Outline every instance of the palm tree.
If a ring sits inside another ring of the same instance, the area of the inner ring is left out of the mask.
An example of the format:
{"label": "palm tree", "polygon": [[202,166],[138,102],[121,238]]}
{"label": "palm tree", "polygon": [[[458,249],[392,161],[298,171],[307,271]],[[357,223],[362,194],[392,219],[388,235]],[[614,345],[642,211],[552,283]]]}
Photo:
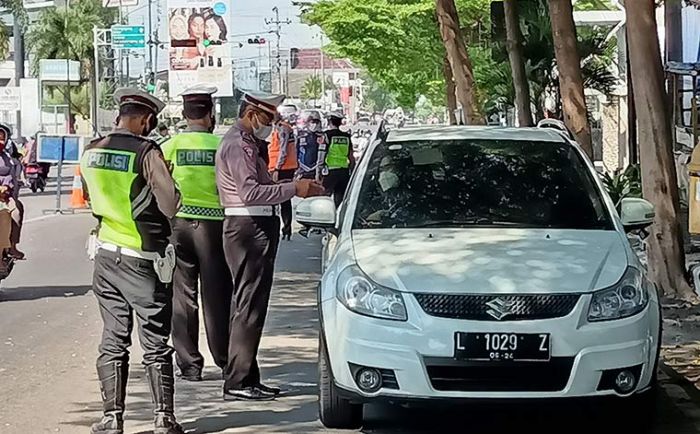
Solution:
{"label": "palm tree", "polygon": [[664,75],[658,38],[654,0],[639,0],[631,7],[626,8],[628,45],[635,103],[638,119],[638,133],[644,197],[652,202],[656,208],[655,224],[652,228],[652,235],[648,238],[649,250],[648,268],[650,276],[666,295],[688,299],[696,297],[685,276],[685,259],[679,218],[679,195],[673,153],[672,124],[668,110],[664,82]]}
{"label": "palm tree", "polygon": [[[522,49],[527,79],[529,84],[531,105],[536,108],[535,119],[539,122],[544,116],[544,102],[547,95],[560,95],[554,50],[554,40],[551,24],[547,12],[546,0],[539,0],[527,8],[519,8],[519,12],[523,37]],[[578,51],[582,59],[581,68],[585,88],[596,90],[608,96],[619,82],[610,69],[616,48],[616,40],[606,40],[610,29],[601,27],[581,28],[577,33],[578,41]],[[500,106],[515,107],[514,81],[509,62],[494,61],[487,50],[474,48],[469,51],[475,60],[475,72],[479,86],[484,94],[482,100],[487,114],[499,110]],[[497,44],[491,48],[495,51],[505,51]],[[555,115],[559,116],[562,110],[560,105],[555,111]]]}
{"label": "palm tree", "polygon": [[586,153],[591,157],[593,152],[591,132],[585,99],[583,79],[581,71],[581,58],[578,52],[576,30],[573,15],[573,8],[571,0],[548,0],[556,56],[562,103],[565,124],[573,133],[577,141]]}
{"label": "palm tree", "polygon": [[[27,17],[24,9],[22,0],[0,0],[0,8],[11,10],[14,18],[23,21]],[[0,59],[6,59],[8,56],[10,51],[9,46],[10,33],[7,25],[0,19]]]}
{"label": "palm tree", "polygon": [[[101,0],[74,0],[69,2],[69,7],[61,8],[48,8],[41,11],[37,23],[33,25],[27,37],[27,49],[34,54],[33,70],[38,70],[38,60],[43,59],[67,59],[81,62],[81,87],[85,86],[92,67],[94,53],[92,28],[110,26],[114,21],[115,15],[114,11],[103,7]],[[68,112],[84,113],[84,108],[72,101]],[[66,86],[59,86],[50,90],[57,90],[68,99],[68,94]],[[83,95],[83,89],[73,89],[70,94]]]}
{"label": "palm tree", "polygon": [[303,85],[301,92],[301,96],[306,102],[314,100],[314,105],[316,105],[316,101],[321,98],[322,94],[322,82],[319,76],[314,75],[306,79]]}
{"label": "palm tree", "polygon": [[483,123],[477,108],[477,98],[472,65],[460,25],[459,18],[454,0],[436,0],[436,10],[440,31],[452,72],[456,89],[456,98],[463,111],[463,120],[468,124],[478,124]]}

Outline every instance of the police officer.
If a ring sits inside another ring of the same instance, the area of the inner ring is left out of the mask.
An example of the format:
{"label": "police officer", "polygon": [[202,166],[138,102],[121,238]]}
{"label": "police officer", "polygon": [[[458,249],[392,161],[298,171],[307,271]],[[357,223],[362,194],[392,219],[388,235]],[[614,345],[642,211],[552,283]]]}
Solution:
{"label": "police officer", "polygon": [[232,308],[228,364],[225,370],[224,400],[272,400],[281,390],[262,385],[257,359],[257,355],[267,311],[273,279],[274,267],[280,235],[280,221],[276,206],[296,196],[305,197],[323,194],[323,188],[313,180],[304,179],[293,182],[275,184],[268,171],[267,162],[262,158],[261,150],[267,146],[265,141],[271,133],[273,125],[277,118],[277,108],[285,97],[247,93],[244,97],[244,101],[240,111],[240,120],[227,133],[216,156],[217,183],[222,204],[225,208],[224,235],[224,249],[234,285],[234,297]]}
{"label": "police officer", "polygon": [[[268,156],[269,160],[268,167],[274,182],[287,182],[293,179],[298,168],[298,164],[295,135],[294,130],[292,126],[294,115],[291,115],[286,118],[281,119],[275,126],[268,148]],[[282,231],[282,235],[283,239],[291,240],[292,231],[292,207],[291,200],[281,203]]]}
{"label": "police officer", "polygon": [[215,86],[196,85],[183,91],[183,114],[188,126],[186,130],[167,141],[161,146],[166,160],[173,165],[173,176],[182,193],[182,205],[176,217],[172,222],[173,230],[172,244],[176,247],[177,264],[173,281],[173,314],[172,337],[181,378],[190,381],[201,381],[204,359],[199,350],[199,317],[198,288],[201,281],[203,315],[209,348],[215,363],[222,369],[226,366],[228,346],[228,330],[232,284],[223,251],[222,236],[224,213],[220,203],[216,185],[215,168],[215,155],[222,139],[212,134],[215,126],[214,107],[212,96],[217,90]]}
{"label": "police officer", "polygon": [[298,164],[299,162],[298,176],[307,179],[315,179],[320,182],[321,179],[319,169],[319,151],[321,153],[325,144],[322,129],[322,122],[320,116],[316,111],[312,111],[307,119],[305,129],[299,132],[297,142]]}
{"label": "police officer", "polygon": [[327,145],[325,156],[325,165],[327,172],[323,179],[323,185],[326,190],[326,192],[333,195],[336,207],[340,206],[345,194],[350,178],[350,172],[354,167],[355,161],[352,144],[352,139],[350,134],[339,129],[344,118],[343,114],[336,112],[330,112],[328,118],[330,127],[325,133],[325,142]]}
{"label": "police officer", "polygon": [[119,111],[116,129],[104,138],[95,140],[87,146],[81,161],[83,180],[90,198],[93,213],[98,220],[98,249],[95,259],[93,290],[97,298],[104,326],[97,362],[97,371],[101,387],[104,412],[103,420],[91,426],[91,434],[118,434],[123,432],[123,414],[129,364],[129,350],[135,313],[138,324],[139,340],[144,350],[143,362],[155,407],[155,434],[179,434],[185,432],[175,420],[173,399],[174,385],[172,350],[167,344],[171,330],[172,298],[171,280],[175,261],[174,252],[168,241],[171,231],[169,220],[174,217],[179,206],[179,194],[160,150],[154,142],[145,138],[156,126],[156,116],[164,107],[163,103],[151,95],[137,89],[120,89],[114,95]]}

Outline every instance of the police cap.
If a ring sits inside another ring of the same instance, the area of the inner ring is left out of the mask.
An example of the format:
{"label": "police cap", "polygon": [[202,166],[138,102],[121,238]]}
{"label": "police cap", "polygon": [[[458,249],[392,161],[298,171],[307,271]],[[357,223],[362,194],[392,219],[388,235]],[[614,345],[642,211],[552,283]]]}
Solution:
{"label": "police cap", "polygon": [[183,102],[204,102],[212,100],[212,95],[218,91],[218,87],[201,83],[187,88],[180,94],[183,98]]}
{"label": "police cap", "polygon": [[114,94],[114,102],[120,107],[127,105],[138,105],[145,106],[157,115],[165,108],[165,104],[161,100],[150,94],[142,90],[135,88],[119,88]]}
{"label": "police cap", "polygon": [[327,118],[332,119],[337,119],[341,120],[345,118],[344,114],[340,112],[334,111],[332,111],[327,114]]}
{"label": "police cap", "polygon": [[269,113],[273,115],[277,115],[277,107],[282,104],[286,97],[285,95],[276,95],[249,91],[244,93],[243,101],[247,104],[254,107]]}

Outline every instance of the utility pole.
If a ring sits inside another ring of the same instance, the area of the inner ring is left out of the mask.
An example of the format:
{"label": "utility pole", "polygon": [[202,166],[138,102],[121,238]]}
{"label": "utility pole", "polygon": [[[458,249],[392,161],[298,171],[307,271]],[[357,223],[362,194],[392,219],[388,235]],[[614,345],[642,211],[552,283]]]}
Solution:
{"label": "utility pole", "polygon": [[147,72],[154,72],[156,68],[154,65],[154,50],[153,50],[155,42],[153,36],[154,36],[153,29],[152,6],[153,0],[148,0],[148,27],[149,37],[148,41],[149,53],[149,58],[148,62],[149,66]]}
{"label": "utility pole", "polygon": [[[15,71],[15,85],[19,87],[21,78],[24,78],[25,68],[25,63],[24,38],[21,20],[18,16],[15,16],[13,20],[14,51]],[[18,137],[22,137],[21,122],[21,110],[16,111],[16,126]]]}
{"label": "utility pole", "polygon": [[277,38],[276,45],[277,52],[276,55],[276,65],[278,89],[278,93],[282,93],[283,89],[283,85],[281,55],[280,49],[281,31],[281,25],[284,24],[288,25],[291,24],[291,20],[288,19],[280,22],[279,10],[276,5],[272,10],[275,14],[275,18],[270,20],[266,19],[265,21],[267,25],[275,24],[276,28],[275,33]]}

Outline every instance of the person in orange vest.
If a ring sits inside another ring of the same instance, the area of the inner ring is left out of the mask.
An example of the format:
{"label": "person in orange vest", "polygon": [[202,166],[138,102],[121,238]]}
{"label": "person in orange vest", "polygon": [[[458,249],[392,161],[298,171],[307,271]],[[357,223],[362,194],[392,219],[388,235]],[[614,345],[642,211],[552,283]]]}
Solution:
{"label": "person in orange vest", "polygon": [[[272,176],[273,181],[277,183],[282,182],[290,182],[294,180],[295,173],[298,168],[295,134],[293,126],[295,123],[295,115],[290,115],[282,119],[275,125],[268,148],[268,155],[269,159],[268,168]],[[281,203],[281,216],[283,224],[282,233],[282,239],[291,240],[292,230],[292,207],[291,200]]]}

